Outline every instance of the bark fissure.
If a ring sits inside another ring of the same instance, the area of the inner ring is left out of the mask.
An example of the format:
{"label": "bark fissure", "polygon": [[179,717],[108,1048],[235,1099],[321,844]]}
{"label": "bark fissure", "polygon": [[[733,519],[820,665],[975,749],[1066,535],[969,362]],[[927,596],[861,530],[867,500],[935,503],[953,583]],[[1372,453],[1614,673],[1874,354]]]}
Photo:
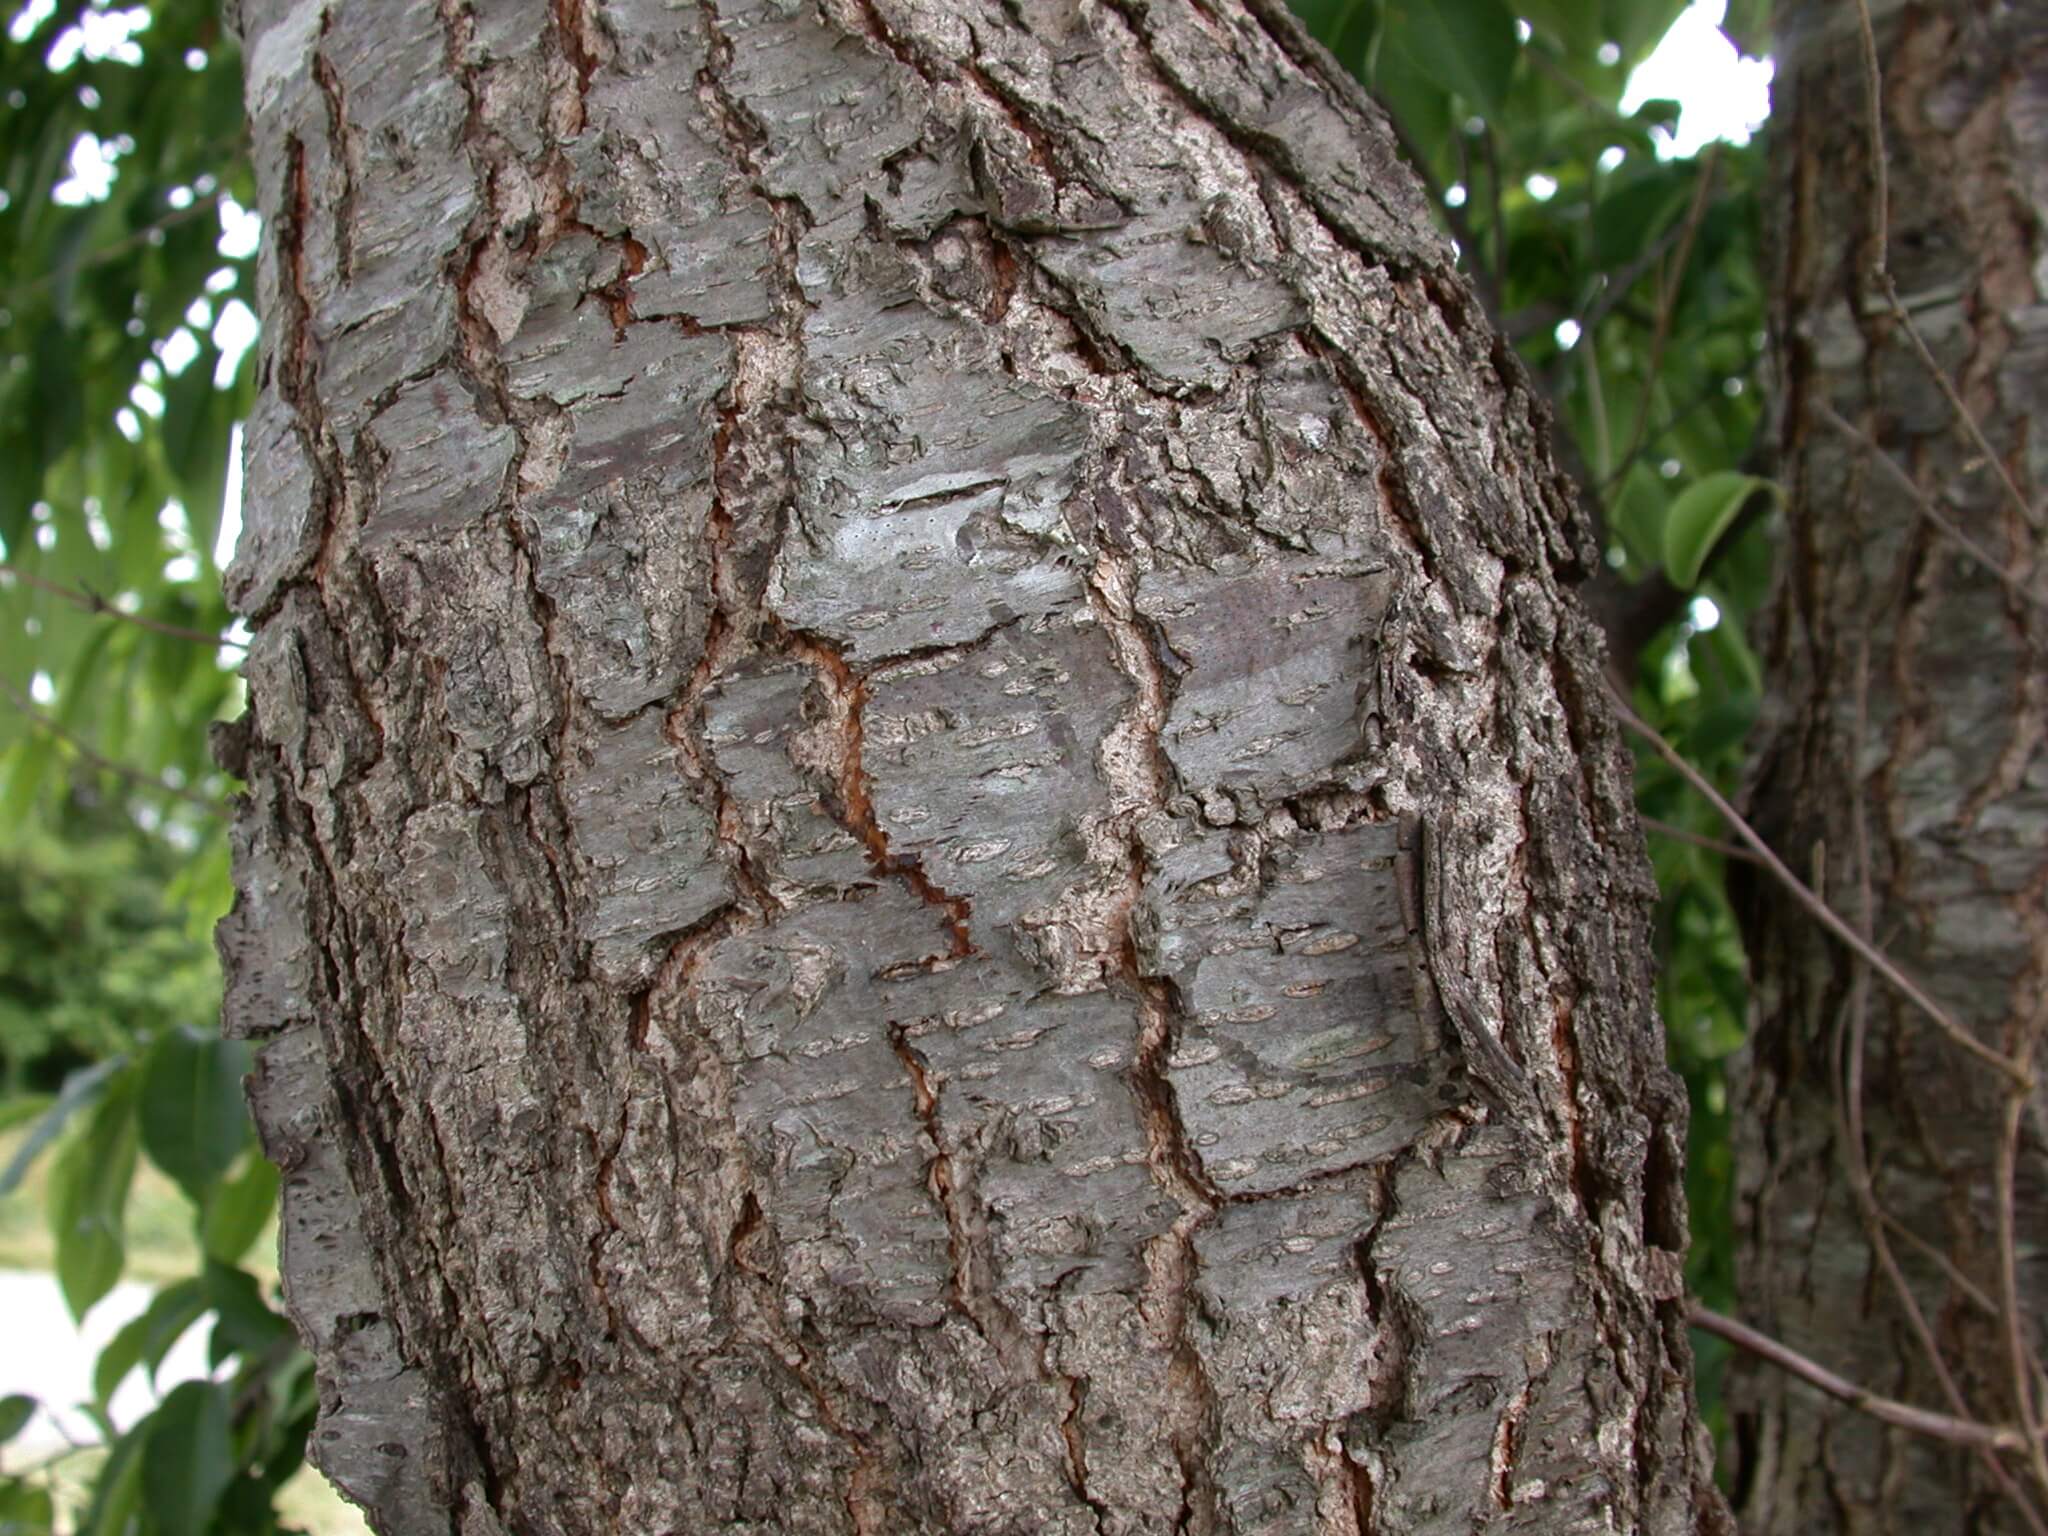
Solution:
{"label": "bark fissure", "polygon": [[[1443,1519],[1585,1520],[1611,1494],[1632,1530],[1705,1525],[1677,1337],[1632,1295],[1645,1161],[1634,1129],[1604,1138],[1592,1108],[1654,1101],[1662,1081],[1641,972],[1643,889],[1613,875],[1628,798],[1597,704],[1591,637],[1557,585],[1573,551],[1535,425],[1368,110],[1233,0],[1189,8],[715,0],[658,15],[627,0],[519,0],[357,17],[358,0],[244,0],[278,311],[271,358],[280,424],[251,451],[252,530],[233,583],[265,620],[252,660],[254,812],[238,830],[237,1018],[283,1001],[262,1100],[267,1137],[304,1134],[287,1230],[364,1234],[338,1270],[295,1238],[284,1268],[330,1395],[322,1455],[390,1530],[732,1532],[1413,1533]],[[1600,1234],[1549,1218],[1573,1203],[1559,1096],[1580,1092]],[[1666,1480],[1645,1482],[1628,1438],[1669,1439]],[[397,1470],[379,1444],[431,1446]]]}

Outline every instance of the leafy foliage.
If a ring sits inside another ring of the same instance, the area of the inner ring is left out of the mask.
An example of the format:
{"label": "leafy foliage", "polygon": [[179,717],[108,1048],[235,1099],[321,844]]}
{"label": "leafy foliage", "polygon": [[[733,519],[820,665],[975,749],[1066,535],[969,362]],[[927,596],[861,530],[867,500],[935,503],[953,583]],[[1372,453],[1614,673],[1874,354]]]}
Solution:
{"label": "leafy foliage", "polygon": [[[79,1318],[103,1299],[127,1267],[127,1219],[137,1171],[146,1158],[178,1182],[202,1256],[199,1273],[171,1281],[101,1354],[88,1407],[107,1444],[88,1505],[67,1527],[99,1536],[276,1531],[273,1492],[298,1467],[316,1404],[308,1362],[245,1262],[273,1210],[278,1176],[257,1151],[240,1088],[249,1050],[214,1037],[219,982],[206,932],[226,903],[225,780],[207,759],[206,724],[241,707],[216,554],[228,501],[229,437],[252,395],[251,180],[243,151],[239,55],[210,2],[171,0],[125,10],[63,0],[19,12],[0,50],[0,594],[0,1085],[11,1111],[42,1114],[0,1182],[3,1193],[39,1158],[49,1160],[46,1203],[62,1295]],[[210,1326],[210,1379],[181,1383],[132,1425],[113,1421],[112,1396],[137,1369],[152,1373],[191,1327]],[[49,1532],[61,1517],[46,1481],[28,1473],[0,1479],[0,1529]],[[16,1398],[0,1405],[0,1430],[18,1435],[35,1405]]]}
{"label": "leafy foliage", "polygon": [[[240,57],[208,2],[173,0],[124,12],[67,0],[43,12],[23,10],[0,43],[0,412],[0,694],[0,833],[19,826],[82,772],[187,843],[222,858],[219,819],[204,812],[222,786],[206,757],[205,723],[238,707],[237,686],[217,647],[190,637],[220,635],[228,625],[216,562],[232,425],[247,412],[254,361],[224,365],[225,312],[254,293],[246,240],[222,250],[222,216],[254,198],[241,143]],[[82,757],[80,748],[170,790],[147,794]],[[110,620],[109,608],[159,627]]]}
{"label": "leafy foliage", "polygon": [[76,795],[47,805],[41,817],[0,838],[0,1094],[51,1093],[78,1067],[131,1049],[176,1022],[204,1021],[217,1010],[219,981],[211,949],[180,891],[192,872],[190,854],[134,825],[124,804],[91,804]]}

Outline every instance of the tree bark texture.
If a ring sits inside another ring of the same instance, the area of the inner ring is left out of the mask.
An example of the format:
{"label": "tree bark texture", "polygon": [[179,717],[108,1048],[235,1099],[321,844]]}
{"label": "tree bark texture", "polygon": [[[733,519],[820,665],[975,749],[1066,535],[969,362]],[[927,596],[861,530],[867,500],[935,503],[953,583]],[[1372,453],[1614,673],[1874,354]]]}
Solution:
{"label": "tree bark texture", "polygon": [[388,1532],[1680,1532],[1715,1521],[1678,1297],[1684,1116],[1650,1000],[1646,869],[1592,630],[1563,588],[1594,561],[1519,367],[1486,327],[1373,108],[1275,5],[832,0],[247,2],[242,23],[264,214],[265,388],[247,437],[248,529],[228,580],[253,617],[250,724],[222,745],[243,773],[226,1027],[264,1040],[253,1102],[285,1182],[286,1289],[323,1383],[314,1458]]}
{"label": "tree bark texture", "polygon": [[[1783,11],[1772,127],[1781,449],[1790,499],[1783,568],[1762,648],[1776,706],[1767,717],[1751,794],[1752,817],[1792,868],[1812,880],[1978,1038],[2011,1055],[2040,1038],[2048,963],[2048,636],[2040,513],[2021,514],[1970,441],[1871,276],[1874,176],[1855,8],[1814,2]],[[1737,1101],[1741,1288],[1746,1319],[1869,1389],[1955,1413],[1871,1242],[1859,1199],[1849,1105],[1861,1103],[1863,1154],[1891,1248],[1974,1416],[2017,1424],[1996,1220],[2005,1087],[1770,889],[1744,903],[1758,1001],[1754,1037]],[[1879,9],[1884,129],[1889,148],[1888,266],[1912,320],[2034,506],[2048,468],[2048,244],[2048,11],[1948,0]],[[1883,1426],[1760,1367],[1744,1366],[1732,1383],[1738,1511],[1748,1532],[1980,1532],[2024,1529],[1980,1460]],[[2029,1107],[2016,1160],[2017,1292],[2030,1347],[2048,1288],[2041,1123]],[[1829,411],[1877,443],[1935,509],[1990,555],[1991,570],[1925,516],[1896,477],[1834,422]]]}

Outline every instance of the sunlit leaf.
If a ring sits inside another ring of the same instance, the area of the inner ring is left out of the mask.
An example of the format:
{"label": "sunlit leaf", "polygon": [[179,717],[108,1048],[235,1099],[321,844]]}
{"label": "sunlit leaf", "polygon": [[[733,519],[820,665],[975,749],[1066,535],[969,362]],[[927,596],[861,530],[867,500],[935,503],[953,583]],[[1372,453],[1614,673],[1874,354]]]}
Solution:
{"label": "sunlit leaf", "polygon": [[1668,579],[1683,590],[1696,586],[1701,570],[1716,545],[1753,494],[1776,491],[1772,481],[1737,471],[1722,471],[1702,477],[1674,498],[1665,517],[1662,541],[1662,562]]}

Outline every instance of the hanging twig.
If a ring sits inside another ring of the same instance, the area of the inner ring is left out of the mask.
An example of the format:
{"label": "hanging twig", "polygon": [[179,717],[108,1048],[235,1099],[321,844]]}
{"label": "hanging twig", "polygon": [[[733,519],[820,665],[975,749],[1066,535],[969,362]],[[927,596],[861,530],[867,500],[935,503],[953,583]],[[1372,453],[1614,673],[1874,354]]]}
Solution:
{"label": "hanging twig", "polygon": [[1792,873],[1732,805],[1653,728],[1639,718],[1609,684],[1610,697],[1624,724],[1644,738],[1722,817],[1724,821],[1757,856],[1759,861],[1822,926],[1859,954],[1879,973],[1917,1006],[1950,1040],[2031,1091],[2032,1077],[2011,1059],[1975,1038],[1879,950],[1870,945]]}
{"label": "hanging twig", "polygon": [[1644,815],[1639,818],[1645,827],[1664,836],[1705,848],[1724,857],[1752,863],[1759,862],[1754,854],[1741,846],[1700,834],[1650,816]]}
{"label": "hanging twig", "polygon": [[19,308],[23,299],[54,285],[68,271],[74,273],[111,261],[138,245],[146,243],[174,228],[215,209],[228,194],[224,187],[180,209],[173,210],[155,221],[119,239],[93,249],[68,268],[53,268],[9,290],[6,297],[9,308]]}
{"label": "hanging twig", "polygon": [[1914,353],[1945,398],[1983,460],[1994,468],[2008,497],[2024,523],[2038,531],[2042,526],[2040,516],[2027,500],[1956,387],[1925,342],[1903,302],[1888,268],[1888,167],[1882,117],[1882,81],[1872,18],[1867,0],[1856,0],[1864,67],[1870,157],[1874,168],[1869,270]]}
{"label": "hanging twig", "polygon": [[1622,462],[1632,461],[1647,431],[1654,390],[1668,338],[1680,288],[1689,263],[1689,259],[1708,204],[1719,163],[1719,144],[1709,149],[1699,169],[1691,201],[1679,229],[1679,242],[1668,279],[1662,286],[1645,372],[1643,397],[1627,449],[1622,454]]}
{"label": "hanging twig", "polygon": [[1840,415],[1825,401],[1817,401],[1814,408],[1822,421],[1863,448],[1910,498],[1923,517],[1966,552],[1981,566],[2023,600],[2037,606],[2048,607],[2048,599],[2036,594],[2025,581],[2009,572],[1995,558],[1941,511],[1929,495],[1916,484],[1899,464],[1870,437]]}
{"label": "hanging twig", "polygon": [[1913,1407],[1881,1396],[1852,1383],[1787,1346],[1739,1322],[1692,1301],[1687,1308],[1689,1324],[1720,1337],[1776,1365],[1823,1392],[1886,1423],[1950,1443],[1993,1451],[2026,1451],[2025,1435],[2012,1427],[1989,1425]]}
{"label": "hanging twig", "polygon": [[[1873,1253],[1948,1404],[1958,1417],[1970,1418],[1969,1403],[1943,1353],[1918,1298],[1910,1286],[1885,1234],[1886,1217],[1876,1197],[1875,1183],[1866,1152],[1863,1106],[1869,1015],[1870,969],[1852,958],[1846,1051],[1840,1050],[1841,1030],[1837,1030],[1838,1051],[1847,1058],[1836,1065],[1841,1089],[1839,1126],[1851,1191]],[[1874,901],[1869,840],[1861,775],[1850,775],[1849,793],[1857,894],[1856,924],[1865,941],[1873,944]],[[1991,1450],[1979,1448],[1985,1470],[2038,1536],[2048,1536],[2048,1527],[2011,1473]],[[1860,745],[1868,729],[1869,645],[1867,630],[1858,644],[1853,696],[1854,742]]]}
{"label": "hanging twig", "polygon": [[229,637],[171,624],[140,614],[130,613],[92,592],[65,586],[6,562],[0,562],[0,577],[10,578],[57,597],[93,614],[118,620],[161,635],[213,648],[245,649],[244,643]]}
{"label": "hanging twig", "polygon": [[67,745],[81,758],[93,766],[124,779],[144,789],[178,798],[204,809],[211,815],[220,815],[221,808],[217,802],[194,791],[175,785],[104,757],[40,709],[10,681],[0,677],[0,691],[4,691],[16,708],[36,726]]}
{"label": "hanging twig", "polygon": [[[1489,120],[1484,126],[1482,144],[1489,185],[1494,289],[1500,296],[1500,303],[1504,308],[1507,291],[1508,245],[1504,211],[1504,197],[1497,140],[1493,125]],[[1475,252],[1475,264],[1480,259]]]}

